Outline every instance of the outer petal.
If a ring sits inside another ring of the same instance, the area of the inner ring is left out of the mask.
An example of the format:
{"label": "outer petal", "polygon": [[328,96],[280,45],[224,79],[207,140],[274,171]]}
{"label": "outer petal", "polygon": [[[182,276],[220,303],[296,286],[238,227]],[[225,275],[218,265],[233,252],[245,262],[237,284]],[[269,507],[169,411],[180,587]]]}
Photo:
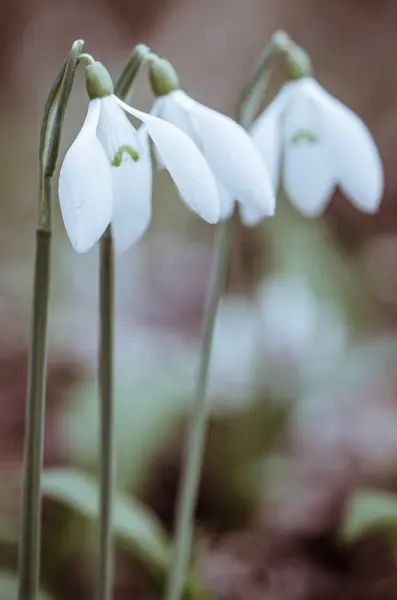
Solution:
{"label": "outer petal", "polygon": [[230,194],[218,183],[218,190],[220,202],[220,219],[225,220],[231,217],[234,211],[235,206],[235,202]]}
{"label": "outer petal", "polygon": [[267,165],[274,190],[277,192],[279,185],[280,171],[280,167],[282,155],[282,145],[281,122],[282,115],[291,94],[291,89],[285,85],[276,97],[257,119],[250,130],[250,134],[254,142],[259,149]]}
{"label": "outer petal", "polygon": [[296,147],[291,146],[286,150],[284,166],[284,187],[292,203],[304,214],[308,216],[316,216],[322,213],[331,199],[333,193],[335,188],[334,180],[329,167],[327,155],[322,143],[315,147],[310,143],[306,142],[302,142]]}
{"label": "outer petal", "polygon": [[242,223],[248,227],[253,227],[259,224],[262,219],[266,216],[262,212],[257,209],[255,209],[248,205],[240,204],[239,207],[240,216]]}
{"label": "outer petal", "polygon": [[179,94],[183,94],[183,92],[177,91],[156,99],[151,110],[151,114],[167,121],[175,125],[190,137],[193,138],[195,134],[195,127],[187,112],[184,109],[175,99],[177,99]]}
{"label": "outer petal", "polygon": [[217,187],[214,177],[204,158],[193,142],[179,129],[166,121],[132,108],[117,98],[120,105],[128,112],[144,122],[153,141],[179,191],[182,198],[193,210],[210,223],[214,223],[219,220],[220,208]]}
{"label": "outer petal", "polygon": [[151,219],[152,189],[152,169],[149,145],[147,128],[143,125],[138,132],[140,147],[140,156],[138,161],[134,162],[129,156],[125,156],[120,167],[112,167],[114,198],[114,206],[112,224],[116,251],[121,252],[125,251],[142,236],[148,227]]}
{"label": "outer petal", "polygon": [[82,128],[76,139],[66,154],[60,173],[59,184],[59,197],[62,215],[67,233],[76,252],[82,253],[87,251],[96,243],[110,223],[112,212],[112,182],[110,166],[103,149],[96,136],[96,130],[99,120],[101,107],[100,100],[94,100],[89,103],[87,115]]}
{"label": "outer petal", "polygon": [[[152,106],[151,111],[150,111],[152,115],[163,119],[162,114],[163,110],[164,96],[156,99]],[[153,148],[156,161],[157,168],[160,170],[164,170],[166,168],[163,160],[156,147],[154,146]]]}
{"label": "outer petal", "polygon": [[194,140],[203,153],[216,178],[234,198],[265,211],[270,215],[274,214],[275,208],[275,197],[266,165],[255,145],[246,131],[232,119],[193,100],[183,92],[179,91],[173,93],[173,100],[179,104],[189,116],[191,121],[194,125]]}
{"label": "outer petal", "polygon": [[372,213],[377,210],[383,196],[384,180],[382,165],[378,150],[368,129],[358,116],[352,111],[317,85],[318,96],[320,100],[324,125],[324,134],[331,163],[338,182],[346,195],[358,208],[366,212]]}
{"label": "outer petal", "polygon": [[286,112],[283,124],[284,148],[284,187],[292,203],[303,213],[309,216],[314,216],[320,214],[330,200],[335,186],[335,182],[325,145],[320,109],[316,101],[312,98],[303,93],[297,93]]}
{"label": "outer petal", "polygon": [[[194,139],[194,130],[193,126],[185,112],[177,103],[173,101],[173,93],[157,98],[153,104],[150,112],[154,116],[158,117],[175,125],[191,138]],[[159,169],[165,169],[165,165],[155,145],[154,149],[157,163]]]}

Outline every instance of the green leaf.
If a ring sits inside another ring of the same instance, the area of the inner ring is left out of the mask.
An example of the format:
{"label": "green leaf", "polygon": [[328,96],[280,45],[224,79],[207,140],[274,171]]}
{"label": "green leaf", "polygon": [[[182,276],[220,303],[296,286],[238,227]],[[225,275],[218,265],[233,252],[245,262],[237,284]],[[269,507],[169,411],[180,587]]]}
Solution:
{"label": "green leaf", "polygon": [[[170,561],[170,544],[161,526],[155,517],[139,502],[118,491],[115,496],[114,505],[114,526],[117,539],[126,549],[132,551],[134,556],[159,588],[163,588]],[[45,470],[42,477],[42,487],[43,495],[52,498],[76,512],[90,521],[98,520],[99,516],[99,489],[96,480],[81,472],[70,470]],[[207,600],[209,596],[207,591],[201,583],[192,569],[188,574],[184,597],[194,600]]]}
{"label": "green leaf", "polygon": [[362,489],[356,491],[350,499],[347,506],[341,530],[341,536],[344,541],[349,542],[355,541],[366,534],[375,530],[383,529],[392,534],[397,534],[397,496],[390,493],[376,490],[366,489]]}
{"label": "green leaf", "polygon": [[[151,478],[156,476],[153,464],[157,458],[169,445],[180,424],[180,419],[190,409],[191,380],[193,369],[190,370],[190,358],[182,364],[166,361],[165,369],[156,365],[156,377],[153,377],[153,363],[149,362],[145,365],[141,362],[131,367],[128,373],[121,373],[115,384],[115,443],[117,447],[117,460],[118,466],[116,478],[118,488],[128,490],[133,496],[142,494],[146,486],[151,484]],[[82,471],[96,475],[98,467],[98,439],[100,426],[97,402],[98,392],[97,380],[89,379],[69,390],[62,417],[62,426],[65,437],[70,440],[71,458],[74,465]]]}
{"label": "green leaf", "polygon": [[[156,572],[165,570],[168,560],[168,545],[166,537],[160,525],[145,507],[137,501],[125,496],[120,492],[116,493],[114,505],[114,525],[117,537],[120,541],[133,550],[135,556],[145,565]],[[96,480],[82,473],[70,470],[48,470],[43,473],[42,484],[42,491],[45,496],[53,498],[75,510],[90,520],[95,520],[99,518],[99,490]]]}

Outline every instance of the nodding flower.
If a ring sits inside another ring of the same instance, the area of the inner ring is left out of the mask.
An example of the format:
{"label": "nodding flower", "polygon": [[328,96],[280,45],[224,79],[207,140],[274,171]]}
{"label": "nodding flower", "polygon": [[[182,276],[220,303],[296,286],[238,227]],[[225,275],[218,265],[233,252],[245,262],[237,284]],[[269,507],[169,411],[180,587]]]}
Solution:
{"label": "nodding flower", "polygon": [[177,126],[191,138],[202,153],[212,171],[219,189],[221,218],[226,218],[232,213],[235,200],[249,210],[253,210],[264,216],[273,216],[275,209],[275,197],[266,163],[247,132],[232,119],[194,100],[179,88],[179,81],[169,62],[155,56],[150,73],[153,91],[157,97],[151,113]]}
{"label": "nodding flower", "polygon": [[[250,132],[268,165],[274,188],[282,184],[291,202],[305,215],[314,216],[323,212],[330,201],[335,190],[338,185],[348,199],[361,210],[373,214],[378,208],[382,199],[384,184],[383,170],[378,150],[367,127],[355,113],[321,87],[313,77],[303,77],[285,84],[273,101],[258,118]],[[260,219],[260,213],[250,215],[253,222]]]}
{"label": "nodding flower", "polygon": [[[130,106],[115,96],[110,75],[101,63],[93,62],[86,67],[87,92],[90,98],[87,114],[83,126],[66,155],[60,171],[59,186],[59,198],[66,231],[75,250],[80,253],[88,251],[99,239],[111,223],[116,250],[123,251],[139,239],[148,227],[151,217],[152,183],[152,169],[149,145],[150,137],[157,154],[169,172],[184,202],[210,224],[217,222],[220,216],[220,206],[219,195],[215,179],[201,152],[186,134],[177,127],[153,115],[144,113]],[[143,123],[138,132],[124,113],[132,115]]]}

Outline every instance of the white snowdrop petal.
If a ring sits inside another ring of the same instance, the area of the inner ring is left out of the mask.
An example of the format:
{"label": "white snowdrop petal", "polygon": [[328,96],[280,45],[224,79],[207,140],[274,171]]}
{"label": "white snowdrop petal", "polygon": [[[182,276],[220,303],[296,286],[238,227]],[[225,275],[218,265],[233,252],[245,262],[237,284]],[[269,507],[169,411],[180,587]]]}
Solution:
{"label": "white snowdrop petal", "polygon": [[185,110],[183,106],[182,107],[178,101],[178,97],[184,93],[178,90],[167,95],[157,99],[154,103],[151,110],[151,114],[167,121],[175,125],[191,138],[195,135],[195,128],[194,123],[189,117],[189,112]]}
{"label": "white snowdrop petal", "polygon": [[287,101],[290,96],[290,87],[287,94],[287,86],[284,86],[276,97],[257,119],[250,130],[250,134],[254,142],[260,151],[267,165],[273,188],[276,193],[279,186],[280,172],[280,168],[282,153],[281,119]]}
{"label": "white snowdrop petal", "polygon": [[61,168],[59,182],[59,197],[62,215],[67,233],[75,251],[81,253],[88,251],[98,240],[102,235],[110,222],[112,213],[112,182],[110,166],[103,149],[96,136],[96,130],[100,115],[101,105],[99,100],[94,100],[89,103],[87,115],[83,127],[66,155]]}
{"label": "white snowdrop petal", "polygon": [[218,189],[220,204],[220,220],[225,220],[232,216],[234,210],[235,202],[232,197],[223,186],[218,183]]}
{"label": "white snowdrop petal", "polygon": [[128,112],[144,122],[147,127],[150,136],[178,189],[181,196],[185,203],[207,221],[215,224],[219,219],[220,208],[217,187],[214,177],[204,158],[194,143],[179,129],[173,125],[161,119],[134,109],[118,99],[121,106]]}
{"label": "white snowdrop petal", "polygon": [[189,114],[190,120],[194,127],[194,140],[202,152],[216,178],[235,199],[266,211],[269,216],[275,213],[275,197],[267,167],[259,151],[248,134],[243,128],[230,118],[195,101],[182,92],[174,92],[174,100]]}
{"label": "white snowdrop petal", "polygon": [[143,126],[137,131],[140,144],[140,154],[139,159],[136,163],[128,156],[124,156],[120,167],[112,167],[114,205],[112,223],[113,234],[116,252],[124,252],[144,234],[150,224],[152,209],[152,169],[147,128]]}
{"label": "white snowdrop petal", "polygon": [[114,96],[109,96],[101,100],[101,113],[97,129],[97,135],[104,149],[110,163],[111,164],[117,151],[123,146],[129,145],[139,153],[140,152],[139,141],[136,130],[124,112],[116,101]]}
{"label": "white snowdrop petal", "polygon": [[334,173],[341,188],[348,198],[362,211],[372,213],[377,210],[382,199],[384,184],[384,176],[380,156],[374,141],[367,127],[355,113],[324,91],[322,107],[322,113],[324,124],[324,137]]}
{"label": "white snowdrop petal", "polygon": [[283,175],[284,188],[291,202],[304,214],[308,216],[316,216],[322,213],[329,202],[335,188],[334,179],[330,170],[327,155],[322,144],[302,141],[295,145],[291,144],[285,151]]}
{"label": "white snowdrop petal", "polygon": [[[150,113],[153,115],[171,123],[176,126],[193,139],[194,129],[193,131],[193,126],[185,112],[173,99],[174,95],[178,92],[173,92],[169,94],[156,99],[152,106]],[[160,170],[166,169],[164,163],[155,145],[154,149],[157,165]]]}
{"label": "white snowdrop petal", "polygon": [[311,94],[305,93],[305,89],[302,84],[298,91],[290,101],[288,108],[284,116],[282,125],[284,149],[283,170],[283,181],[285,189],[292,203],[305,215],[312,216],[320,214],[330,200],[335,186],[335,179],[328,156],[323,133],[323,124],[321,116],[321,108]]}
{"label": "white snowdrop petal", "polygon": [[244,225],[248,227],[254,227],[258,225],[266,215],[264,215],[262,211],[252,207],[245,204],[239,204],[239,211],[241,220]]}
{"label": "white snowdrop petal", "polygon": [[[164,103],[164,96],[156,99],[152,106],[150,113],[154,116],[162,118]],[[154,146],[153,148],[156,161],[156,165],[158,170],[162,171],[166,168],[163,160],[156,147]]]}

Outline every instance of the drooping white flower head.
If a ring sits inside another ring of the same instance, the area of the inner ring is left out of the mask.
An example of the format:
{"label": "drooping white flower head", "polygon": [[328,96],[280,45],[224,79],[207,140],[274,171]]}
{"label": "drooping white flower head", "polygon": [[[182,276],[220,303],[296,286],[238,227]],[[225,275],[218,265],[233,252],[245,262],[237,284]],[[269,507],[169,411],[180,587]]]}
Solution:
{"label": "drooping white flower head", "polygon": [[[61,169],[59,183],[59,196],[62,214],[67,233],[75,250],[80,253],[88,251],[101,237],[108,225],[112,225],[116,250],[123,251],[139,239],[148,227],[151,217],[152,173],[149,144],[150,137],[161,159],[174,181],[182,198],[188,206],[210,223],[218,222],[220,212],[217,186],[211,171],[202,155],[190,138],[175,126],[161,119],[130,107],[112,94],[90,100],[86,118],[82,128],[66,155]],[[124,112],[131,114],[144,123],[137,132]]]}
{"label": "drooping white flower head", "polygon": [[201,151],[213,173],[218,185],[221,203],[221,218],[227,218],[233,210],[234,200],[240,201],[241,205],[258,212],[263,216],[272,216],[275,211],[275,197],[266,165],[260,153],[245,130],[232,119],[194,100],[180,89],[172,89],[167,93],[157,93],[158,97],[153,106],[151,113],[176,125],[190,137]]}
{"label": "drooping white flower head", "polygon": [[[280,92],[254,124],[250,132],[268,165],[273,185],[277,190],[281,179],[286,192],[292,203],[303,213],[309,216],[318,215],[324,210],[331,198],[336,186],[340,187],[347,197],[362,211],[372,213],[377,210],[382,198],[384,183],[383,169],[378,151],[369,130],[356,114],[327,92],[311,77],[305,77],[284,85]],[[251,211],[252,223],[257,222],[261,216]]]}

